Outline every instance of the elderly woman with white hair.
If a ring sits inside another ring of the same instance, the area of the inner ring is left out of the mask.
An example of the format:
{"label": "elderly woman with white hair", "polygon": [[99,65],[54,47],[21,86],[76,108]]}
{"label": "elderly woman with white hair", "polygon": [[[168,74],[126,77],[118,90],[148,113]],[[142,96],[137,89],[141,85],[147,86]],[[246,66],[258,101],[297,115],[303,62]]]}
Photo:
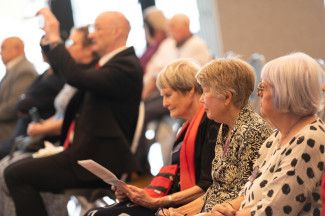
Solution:
{"label": "elderly woman with white hair", "polygon": [[321,95],[320,74],[322,70],[315,60],[303,53],[294,53],[273,60],[266,64],[261,74],[262,80],[259,86],[258,94],[261,98],[261,112],[277,129],[264,143],[260,151],[260,156],[255,165],[254,173],[244,187],[240,196],[234,200],[214,207],[211,215],[241,216],[250,215],[320,215],[321,205],[320,192],[321,178],[324,170],[325,154],[325,124],[315,115],[320,105]]}
{"label": "elderly woman with white hair", "polygon": [[253,112],[251,108],[248,104],[249,96],[253,92],[255,81],[255,75],[252,67],[245,62],[239,59],[217,59],[204,66],[197,75],[197,79],[203,88],[203,94],[201,98],[205,108],[208,118],[213,119],[214,121],[222,123],[218,132],[218,136],[215,151],[215,157],[212,163],[212,175],[213,183],[206,192],[204,196],[188,204],[175,209],[174,208],[164,209],[159,212],[160,215],[192,215],[201,212],[207,212],[211,210],[214,205],[237,197],[239,193],[253,171],[253,165],[255,160],[258,156],[258,152],[262,144],[272,132],[269,125],[257,114]]}

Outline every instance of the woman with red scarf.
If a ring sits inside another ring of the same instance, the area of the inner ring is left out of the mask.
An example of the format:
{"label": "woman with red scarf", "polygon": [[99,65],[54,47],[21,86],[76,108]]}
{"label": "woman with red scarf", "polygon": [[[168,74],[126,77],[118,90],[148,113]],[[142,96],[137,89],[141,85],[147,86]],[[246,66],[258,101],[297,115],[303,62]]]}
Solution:
{"label": "woman with red scarf", "polygon": [[180,131],[174,145],[172,155],[172,164],[178,167],[171,187],[167,196],[158,197],[153,195],[149,188],[142,189],[129,184],[130,193],[126,194],[119,191],[115,193],[117,198],[120,202],[112,206],[90,210],[86,215],[96,216],[103,215],[118,215],[122,213],[133,215],[154,215],[158,208],[162,207],[177,206],[185,204],[203,195],[212,183],[211,174],[211,163],[214,157],[214,151],[219,124],[207,118],[200,100],[202,89],[194,77],[200,68],[189,60],[182,59],[175,62],[167,66],[159,75],[157,79],[157,85],[163,97],[163,104],[170,112],[171,118],[178,118],[186,120]]}

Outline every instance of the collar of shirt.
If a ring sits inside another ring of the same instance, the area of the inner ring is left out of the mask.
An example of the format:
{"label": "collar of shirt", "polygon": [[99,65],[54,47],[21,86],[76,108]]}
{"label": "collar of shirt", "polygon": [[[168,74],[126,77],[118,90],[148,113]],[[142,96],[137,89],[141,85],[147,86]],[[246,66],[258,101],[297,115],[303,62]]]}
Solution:
{"label": "collar of shirt", "polygon": [[6,69],[9,70],[11,69],[21,61],[24,57],[25,56],[20,56],[18,57],[17,57],[14,59],[10,61],[6,64]]}
{"label": "collar of shirt", "polygon": [[177,42],[175,40],[176,44],[176,47],[179,48],[183,46],[181,45],[184,45],[191,37],[192,39],[193,34],[191,34],[189,35],[181,41]]}
{"label": "collar of shirt", "polygon": [[99,65],[100,67],[107,63],[107,62],[117,54],[121,52],[127,48],[128,47],[123,46],[123,47],[118,48],[107,54],[101,57],[99,61]]}

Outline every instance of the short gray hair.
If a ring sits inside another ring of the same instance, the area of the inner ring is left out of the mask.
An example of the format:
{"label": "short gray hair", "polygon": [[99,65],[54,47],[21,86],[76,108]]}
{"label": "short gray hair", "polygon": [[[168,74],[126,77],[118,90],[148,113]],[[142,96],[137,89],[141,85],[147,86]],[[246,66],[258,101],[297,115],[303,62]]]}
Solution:
{"label": "short gray hair", "polygon": [[273,98],[273,106],[281,112],[290,112],[300,116],[305,116],[315,114],[319,108],[321,99],[321,78],[323,71],[319,64],[311,57],[304,53],[298,52],[277,58],[267,63],[262,69],[261,78],[267,82],[272,86]]}
{"label": "short gray hair", "polygon": [[204,87],[208,87],[213,89],[216,93],[224,93],[225,91],[229,91],[233,93],[232,102],[235,106],[241,109],[246,105],[247,105],[249,97],[254,90],[255,78],[255,73],[253,68],[249,64],[242,60],[238,58],[229,58],[231,59],[220,58],[212,61],[204,66],[196,76],[199,83]]}
{"label": "short gray hair", "polygon": [[202,94],[202,89],[198,82],[197,82],[195,77],[200,68],[198,64],[196,64],[193,60],[189,59],[179,59],[166,66],[158,75],[156,82],[157,88],[161,89],[169,87],[175,91],[179,91],[185,94],[189,91],[194,88],[194,91],[198,94]]}

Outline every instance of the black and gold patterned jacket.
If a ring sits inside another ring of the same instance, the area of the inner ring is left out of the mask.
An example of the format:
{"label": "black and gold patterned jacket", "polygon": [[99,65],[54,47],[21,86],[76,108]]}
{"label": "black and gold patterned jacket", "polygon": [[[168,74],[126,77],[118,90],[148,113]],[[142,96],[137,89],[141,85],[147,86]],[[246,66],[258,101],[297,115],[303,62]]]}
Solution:
{"label": "black and gold patterned jacket", "polygon": [[218,137],[215,149],[215,157],[212,163],[212,170],[211,172],[213,180],[213,184],[208,189],[204,197],[205,203],[202,211],[205,212],[210,211],[214,205],[218,204],[230,199],[236,198],[243,186],[247,181],[252,172],[255,159],[257,158],[260,147],[272,132],[271,127],[257,113],[253,112],[249,105],[246,105],[241,111],[235,122],[235,126],[231,132],[230,141],[227,149],[226,145],[228,129],[227,125],[223,124],[221,126],[218,133]]}

